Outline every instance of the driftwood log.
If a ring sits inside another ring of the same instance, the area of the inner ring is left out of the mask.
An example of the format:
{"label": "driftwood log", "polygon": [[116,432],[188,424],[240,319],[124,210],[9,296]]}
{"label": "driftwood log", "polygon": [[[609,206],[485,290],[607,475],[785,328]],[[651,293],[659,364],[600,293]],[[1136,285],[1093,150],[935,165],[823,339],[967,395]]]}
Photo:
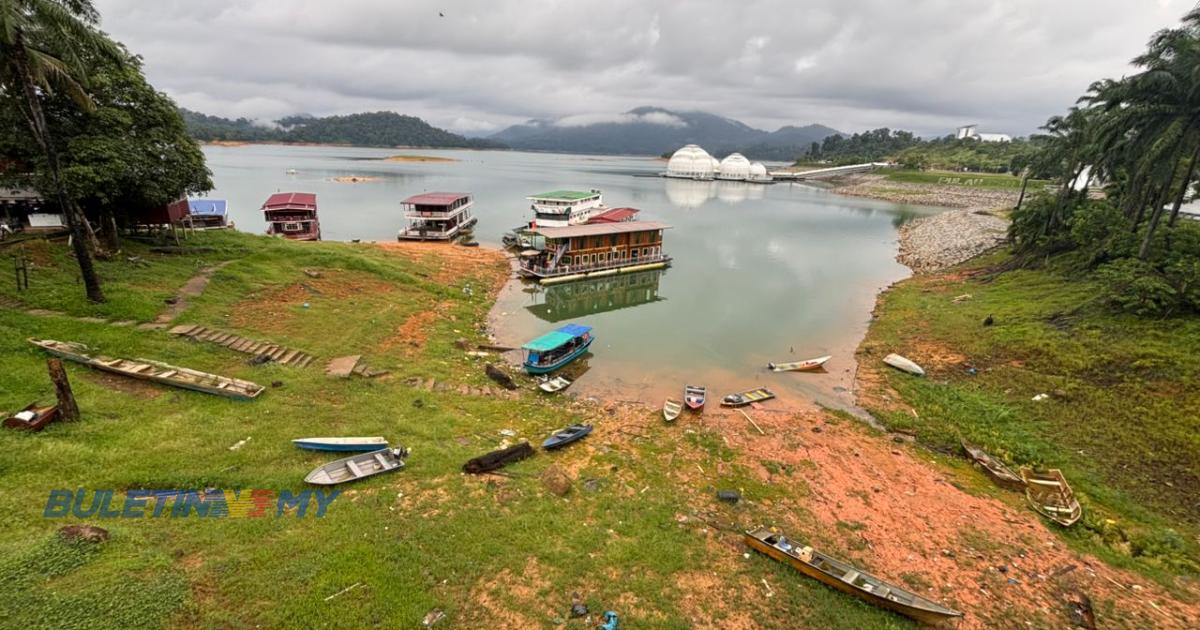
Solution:
{"label": "driftwood log", "polygon": [[67,421],[74,421],[79,419],[80,415],[65,369],[61,360],[57,358],[51,358],[46,361],[50,378],[55,386],[60,420]]}
{"label": "driftwood log", "polygon": [[464,472],[472,474],[480,474],[497,470],[510,463],[519,461],[534,455],[534,451],[528,442],[524,442],[505,449],[494,451],[468,461],[463,467]]}
{"label": "driftwood log", "polygon": [[499,368],[489,363],[485,367],[485,371],[488,377],[499,384],[507,390],[514,390],[518,389],[518,385],[513,381],[512,377]]}

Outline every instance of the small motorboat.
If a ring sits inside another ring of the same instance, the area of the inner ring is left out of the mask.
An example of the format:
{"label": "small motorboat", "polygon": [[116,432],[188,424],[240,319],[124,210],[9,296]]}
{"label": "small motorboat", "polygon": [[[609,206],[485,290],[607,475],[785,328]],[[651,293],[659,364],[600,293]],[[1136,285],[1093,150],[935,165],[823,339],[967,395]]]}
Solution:
{"label": "small motorboat", "polygon": [[566,446],[582,439],[592,432],[593,426],[589,424],[574,424],[554,433],[543,442],[543,449],[548,450],[555,450]]}
{"label": "small motorboat", "polygon": [[560,376],[539,383],[539,388],[543,391],[549,393],[556,393],[565,389],[571,385],[572,381]]}
{"label": "small motorboat", "polygon": [[35,402],[10,416],[3,421],[3,427],[34,431],[40,431],[48,424],[59,418],[59,409],[57,405],[53,405],[45,407],[39,407]]}
{"label": "small motorboat", "polygon": [[405,464],[404,459],[408,454],[408,450],[403,448],[385,449],[355,455],[328,463],[315,469],[305,477],[305,482],[316,485],[335,485],[356,480],[386,472],[391,472],[403,468]]}
{"label": "small motorboat", "polygon": [[723,406],[738,407],[768,400],[774,398],[776,394],[765,388],[756,388],[742,392],[728,395],[723,398],[721,403]]}
{"label": "small motorboat", "polygon": [[834,558],[812,548],[792,541],[780,533],[765,527],[745,532],[745,540],[748,546],[809,576],[831,587],[873,604],[904,615],[922,623],[936,626],[948,620],[962,617],[963,613],[941,605],[898,586],[866,573],[843,561]]}
{"label": "small motorboat", "polygon": [[663,407],[663,416],[667,422],[673,422],[681,413],[683,405],[679,401],[669,398],[665,400]]}
{"label": "small motorboat", "polygon": [[344,452],[374,451],[386,448],[388,444],[386,439],[382,437],[311,437],[291,440],[297,447],[310,450]]}
{"label": "small motorboat", "polygon": [[1052,469],[1042,472],[1022,467],[1021,476],[1024,481],[1027,500],[1035,511],[1049,519],[1066,527],[1073,525],[1081,518],[1082,508],[1062,473],[1059,469]]}
{"label": "small motorboat", "polygon": [[900,355],[892,353],[886,356],[883,360],[885,364],[905,372],[918,376],[924,376],[925,372],[923,368],[914,362]]}
{"label": "small motorboat", "polygon": [[586,353],[595,338],[591,333],[592,327],[576,324],[567,324],[554,331],[541,336],[523,345],[522,349],[526,351],[524,367],[529,374],[538,375],[554,372]]}
{"label": "small motorboat", "polygon": [[980,448],[971,445],[965,441],[961,441],[961,445],[971,460],[982,468],[986,475],[998,485],[1007,489],[1019,490],[1025,488],[1025,482],[1001,461],[992,457]]}
{"label": "small motorboat", "polygon": [[686,385],[684,389],[684,401],[687,407],[694,411],[702,410],[706,401],[707,392],[706,387],[702,386]]}
{"label": "small motorboat", "polygon": [[779,363],[768,363],[768,368],[774,372],[815,370],[823,366],[826,362],[832,358],[831,356],[823,356],[816,358],[797,362]]}

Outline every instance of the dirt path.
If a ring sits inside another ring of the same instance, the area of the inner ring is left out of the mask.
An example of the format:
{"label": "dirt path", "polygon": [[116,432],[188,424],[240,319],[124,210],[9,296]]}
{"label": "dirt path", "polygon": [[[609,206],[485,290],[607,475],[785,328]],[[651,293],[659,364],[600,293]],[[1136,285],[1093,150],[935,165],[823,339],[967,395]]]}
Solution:
{"label": "dirt path", "polygon": [[173,300],[169,302],[166,308],[158,314],[151,324],[144,327],[164,328],[172,322],[189,307],[191,299],[201,296],[209,284],[212,275],[234,261],[226,261],[219,264],[203,268],[180,288]]}

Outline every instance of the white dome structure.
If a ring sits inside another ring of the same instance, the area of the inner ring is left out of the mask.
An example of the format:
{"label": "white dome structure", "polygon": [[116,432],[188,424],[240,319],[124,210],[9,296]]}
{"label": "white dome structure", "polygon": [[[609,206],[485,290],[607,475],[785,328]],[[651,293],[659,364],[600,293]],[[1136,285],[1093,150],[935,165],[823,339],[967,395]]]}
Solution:
{"label": "white dome structure", "polygon": [[748,181],[761,182],[771,181],[772,178],[763,164],[759,162],[750,163]]}
{"label": "white dome structure", "polygon": [[750,162],[743,156],[739,153],[732,153],[720,162],[716,176],[718,179],[743,181],[749,178],[750,172]]}
{"label": "white dome structure", "polygon": [[715,160],[703,149],[697,145],[689,144],[676,151],[668,161],[667,170],[664,175],[668,177],[699,180],[712,178],[715,171]]}

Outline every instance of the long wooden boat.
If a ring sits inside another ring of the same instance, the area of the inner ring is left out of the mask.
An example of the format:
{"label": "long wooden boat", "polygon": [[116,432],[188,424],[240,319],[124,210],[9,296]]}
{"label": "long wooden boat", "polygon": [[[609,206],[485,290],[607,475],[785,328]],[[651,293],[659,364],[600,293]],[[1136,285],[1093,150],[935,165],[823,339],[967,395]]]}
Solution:
{"label": "long wooden boat", "polygon": [[1027,500],[1034,510],[1045,517],[1066,527],[1073,525],[1081,518],[1082,508],[1062,473],[1059,469],[1050,469],[1046,471],[1035,471],[1026,467],[1021,469],[1021,476],[1024,481]]}
{"label": "long wooden boat", "polygon": [[566,446],[582,439],[591,433],[593,429],[593,425],[587,424],[574,424],[554,433],[542,443],[543,449],[548,450],[555,450]]}
{"label": "long wooden boat", "polygon": [[745,533],[745,542],[752,548],[774,559],[785,563],[808,576],[836,589],[855,596],[867,602],[897,612],[925,624],[936,624],[962,617],[963,613],[941,605],[876,577],[862,572],[851,565],[815,550],[807,545],[801,546],[788,540],[785,536],[765,527],[760,527]]}
{"label": "long wooden boat", "polygon": [[48,424],[58,419],[60,413],[57,405],[41,407],[35,402],[3,420],[3,427],[34,431],[40,431]]}
{"label": "long wooden boat", "polygon": [[706,402],[707,392],[706,387],[702,386],[686,385],[684,389],[684,402],[688,408],[694,411],[702,410]]}
{"label": "long wooden boat", "polygon": [[1015,473],[1001,461],[992,457],[981,449],[970,444],[965,441],[961,441],[962,447],[970,459],[982,468],[985,474],[999,486],[1010,489],[1019,490],[1025,488],[1025,483],[1022,478]]}
{"label": "long wooden boat", "polygon": [[548,374],[566,365],[586,353],[595,338],[591,334],[592,327],[575,324],[567,324],[556,330],[530,341],[522,346],[526,353],[524,368],[529,374]]}
{"label": "long wooden boat", "polygon": [[409,452],[405,448],[385,449],[359,454],[336,460],[316,468],[305,477],[305,482],[316,485],[335,485],[356,480],[386,472],[398,470],[405,466],[404,459]]}
{"label": "long wooden boat", "polygon": [[30,338],[29,342],[58,357],[94,368],[128,377],[235,399],[250,400],[261,394],[264,388],[253,382],[208,373],[145,359],[110,358],[101,355],[93,356],[88,354],[89,348],[83,344]]}
{"label": "long wooden boat", "polygon": [[823,366],[826,362],[832,358],[831,356],[823,356],[817,358],[801,361],[785,363],[768,363],[768,368],[774,372],[815,370]]}
{"label": "long wooden boat", "polygon": [[665,400],[663,407],[663,416],[667,422],[673,422],[681,413],[683,405],[679,401],[669,398]]}
{"label": "long wooden boat", "polygon": [[472,474],[481,474],[497,470],[507,465],[533,456],[535,452],[528,442],[523,442],[504,449],[493,451],[467,461],[462,468],[464,472]]}
{"label": "long wooden boat", "polygon": [[294,439],[292,441],[297,447],[310,450],[342,452],[374,451],[388,447],[387,438],[375,436],[373,437],[318,437]]}
{"label": "long wooden boat", "polygon": [[776,394],[765,388],[756,388],[750,390],[725,396],[720,403],[724,406],[735,407],[745,406],[753,403],[760,402],[774,398]]}
{"label": "long wooden boat", "polygon": [[543,391],[549,393],[556,393],[561,391],[570,386],[573,382],[566,378],[559,376],[539,383],[539,388]]}
{"label": "long wooden boat", "polygon": [[883,360],[885,364],[905,372],[919,376],[924,376],[925,372],[923,368],[914,362],[900,355],[894,353],[886,356]]}

